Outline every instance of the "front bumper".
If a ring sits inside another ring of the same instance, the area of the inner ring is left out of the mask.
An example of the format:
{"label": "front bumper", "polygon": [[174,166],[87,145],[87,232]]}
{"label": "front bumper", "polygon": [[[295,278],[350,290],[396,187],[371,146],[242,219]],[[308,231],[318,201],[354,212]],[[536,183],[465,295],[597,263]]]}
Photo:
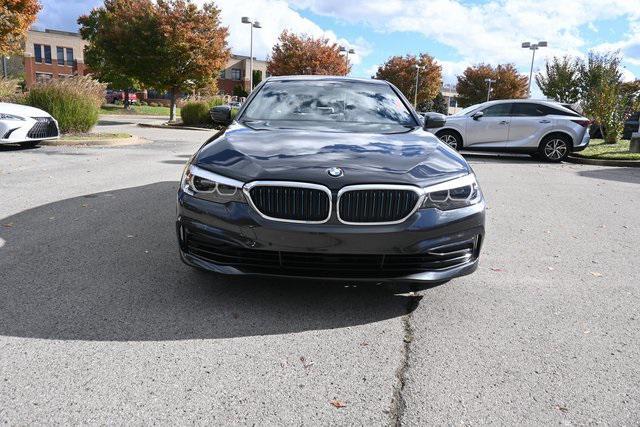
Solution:
{"label": "front bumper", "polygon": [[[57,121],[49,117],[36,118],[26,117],[25,120],[0,120],[0,144],[14,144],[23,142],[49,140],[59,138],[59,130]],[[43,122],[44,118],[48,121]]]}
{"label": "front bumper", "polygon": [[419,210],[401,224],[374,226],[353,226],[341,224],[333,219],[326,223],[316,225],[278,222],[264,219],[246,203],[217,204],[191,196],[180,190],[178,196],[178,217],[176,226],[182,261],[190,265],[223,274],[275,276],[348,280],[353,281],[389,281],[440,282],[471,273],[476,269],[484,235],[485,207],[484,201],[469,207],[448,211],[432,209]]}

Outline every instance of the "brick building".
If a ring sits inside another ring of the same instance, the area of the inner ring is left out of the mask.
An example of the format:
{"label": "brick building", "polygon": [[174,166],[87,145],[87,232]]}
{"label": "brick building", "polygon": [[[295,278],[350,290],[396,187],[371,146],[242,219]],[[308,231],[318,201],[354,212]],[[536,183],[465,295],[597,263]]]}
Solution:
{"label": "brick building", "polygon": [[[224,70],[222,70],[218,79],[218,88],[221,94],[233,95],[233,88],[239,85],[247,92],[249,92],[250,80],[250,57],[237,55],[232,54]],[[253,68],[255,73],[260,75],[260,80],[264,80],[268,76],[267,71],[267,61],[253,59]],[[257,80],[254,77],[254,82]]]}
{"label": "brick building", "polygon": [[29,87],[38,81],[56,78],[63,78],[78,75],[85,75],[87,71],[84,62],[84,48],[87,43],[77,33],[47,29],[43,31],[33,29],[28,32],[22,57],[16,56],[9,59],[8,64],[9,76],[24,76],[26,86]]}

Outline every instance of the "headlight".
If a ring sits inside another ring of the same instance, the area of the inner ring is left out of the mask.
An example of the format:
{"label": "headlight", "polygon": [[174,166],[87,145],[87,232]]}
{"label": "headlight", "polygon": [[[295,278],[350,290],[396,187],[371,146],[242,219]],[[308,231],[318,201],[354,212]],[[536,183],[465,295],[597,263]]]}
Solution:
{"label": "headlight", "polygon": [[479,202],[481,198],[481,193],[474,174],[469,175],[439,184],[424,188],[425,196],[421,207],[422,209],[431,208],[435,208],[441,210],[450,210],[469,206]]}
{"label": "headlight", "polygon": [[0,113],[0,120],[15,120],[24,121],[26,120],[22,117],[6,113]]}
{"label": "headlight", "polygon": [[237,202],[246,203],[246,200],[242,191],[243,183],[239,181],[219,175],[192,165],[189,162],[185,168],[181,181],[181,188],[187,193],[196,197],[219,203]]}

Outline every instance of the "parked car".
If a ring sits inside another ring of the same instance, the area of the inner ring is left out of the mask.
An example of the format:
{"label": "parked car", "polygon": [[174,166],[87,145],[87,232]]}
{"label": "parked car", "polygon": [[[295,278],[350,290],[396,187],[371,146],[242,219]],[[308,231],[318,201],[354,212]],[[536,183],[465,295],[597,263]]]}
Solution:
{"label": "parked car", "polygon": [[[124,103],[125,97],[125,92],[120,90],[107,90],[105,96],[106,103],[111,104],[120,103]],[[129,102],[133,104],[138,102],[137,94],[134,92],[129,92]]]}
{"label": "parked car", "polygon": [[590,120],[576,112],[552,101],[528,100],[503,100],[486,102],[468,107],[448,118],[445,126],[435,134],[448,145],[458,150],[463,149],[519,152],[534,154],[548,161],[558,162],[563,160],[573,151],[580,151],[588,146],[590,139],[589,131]]}
{"label": "parked car", "polygon": [[55,139],[59,137],[59,130],[57,121],[51,115],[44,111],[33,107],[23,105],[8,103],[0,103],[0,145],[5,144],[18,144],[26,148],[35,146],[40,142],[44,140]]}
{"label": "parked car", "polygon": [[190,266],[228,275],[259,275],[337,279],[403,283],[425,283],[440,282],[473,272],[477,267],[484,235],[485,203],[473,171],[461,155],[440,142],[429,130],[444,125],[445,115],[430,113],[423,124],[407,100],[396,87],[385,81],[321,76],[269,77],[255,89],[233,121],[227,107],[226,129],[206,142],[187,163],[179,186],[176,227],[181,259]]}
{"label": "parked car", "polygon": [[625,121],[623,131],[622,139],[631,139],[633,132],[639,132],[640,120],[640,112],[635,112]]}

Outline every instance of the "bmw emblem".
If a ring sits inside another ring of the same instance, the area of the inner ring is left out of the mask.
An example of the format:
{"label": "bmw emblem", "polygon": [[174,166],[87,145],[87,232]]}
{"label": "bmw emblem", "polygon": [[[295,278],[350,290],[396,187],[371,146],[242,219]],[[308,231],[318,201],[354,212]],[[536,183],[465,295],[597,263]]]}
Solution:
{"label": "bmw emblem", "polygon": [[339,177],[343,175],[343,171],[341,168],[335,167],[333,167],[329,169],[328,168],[327,173],[332,177]]}

